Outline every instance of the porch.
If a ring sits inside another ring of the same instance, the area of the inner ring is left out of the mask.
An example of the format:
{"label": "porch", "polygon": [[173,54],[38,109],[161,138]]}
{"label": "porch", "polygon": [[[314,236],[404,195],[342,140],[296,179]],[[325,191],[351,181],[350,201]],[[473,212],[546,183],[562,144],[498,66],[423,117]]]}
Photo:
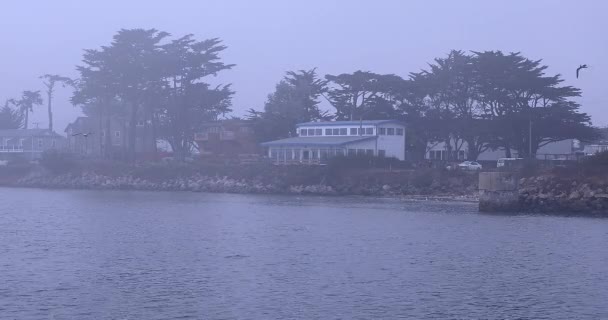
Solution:
{"label": "porch", "polygon": [[318,165],[327,164],[330,159],[337,156],[342,156],[346,155],[346,148],[341,147],[337,148],[317,148],[313,147],[309,148],[297,148],[269,147],[268,155],[274,165]]}

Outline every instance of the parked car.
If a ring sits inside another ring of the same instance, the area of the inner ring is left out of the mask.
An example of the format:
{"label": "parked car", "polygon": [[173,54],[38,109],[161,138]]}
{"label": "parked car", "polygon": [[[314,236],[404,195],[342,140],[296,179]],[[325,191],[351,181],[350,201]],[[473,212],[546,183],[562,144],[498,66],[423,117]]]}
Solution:
{"label": "parked car", "polygon": [[477,162],[473,161],[465,161],[457,165],[458,168],[462,170],[477,171],[481,170],[482,169],[482,165]]}
{"label": "parked car", "polygon": [[0,160],[0,166],[6,166],[10,163],[9,162],[8,160]]}

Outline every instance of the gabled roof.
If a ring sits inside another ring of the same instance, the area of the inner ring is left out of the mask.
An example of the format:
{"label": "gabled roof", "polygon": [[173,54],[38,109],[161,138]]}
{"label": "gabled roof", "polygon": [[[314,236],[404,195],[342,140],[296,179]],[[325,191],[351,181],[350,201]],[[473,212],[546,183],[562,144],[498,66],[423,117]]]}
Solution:
{"label": "gabled roof", "polygon": [[364,120],[360,121],[354,120],[352,121],[331,121],[311,122],[301,123],[297,124],[297,127],[304,126],[350,126],[357,125],[355,126],[364,125],[380,125],[392,123],[398,124],[404,126],[405,124],[398,120]]}
{"label": "gabled roof", "polygon": [[266,147],[275,146],[317,146],[321,147],[340,146],[346,145],[351,143],[369,140],[378,138],[375,136],[368,136],[364,137],[360,136],[343,136],[335,137],[321,136],[319,137],[296,137],[266,142],[262,143],[261,145]]}
{"label": "gabled roof", "polygon": [[0,129],[0,137],[42,137],[46,136],[55,137],[63,137],[58,134],[47,129]]}
{"label": "gabled roof", "polygon": [[79,128],[94,126],[96,125],[96,120],[92,118],[84,116],[81,116],[76,119],[71,123],[68,124],[65,129],[64,132],[68,131],[70,127]]}

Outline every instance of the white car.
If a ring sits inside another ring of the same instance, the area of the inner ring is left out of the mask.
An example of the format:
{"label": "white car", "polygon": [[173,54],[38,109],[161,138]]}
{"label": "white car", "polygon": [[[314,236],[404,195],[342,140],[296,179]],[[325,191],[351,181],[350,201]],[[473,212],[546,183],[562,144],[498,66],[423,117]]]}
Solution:
{"label": "white car", "polygon": [[462,170],[478,171],[482,169],[482,165],[477,162],[473,161],[465,161],[459,164],[458,163],[458,168]]}
{"label": "white car", "polygon": [[6,166],[8,165],[8,161],[6,160],[0,160],[0,166]]}

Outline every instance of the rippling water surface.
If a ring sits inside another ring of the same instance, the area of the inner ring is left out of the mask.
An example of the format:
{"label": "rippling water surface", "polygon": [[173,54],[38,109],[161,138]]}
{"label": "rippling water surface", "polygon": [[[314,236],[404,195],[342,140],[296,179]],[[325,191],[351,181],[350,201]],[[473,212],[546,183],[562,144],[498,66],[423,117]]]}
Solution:
{"label": "rippling water surface", "polygon": [[608,319],[608,220],[537,216],[477,215],[475,204],[419,202],[357,198],[333,198],[173,193],[64,191],[0,189],[0,319],[427,319]]}

